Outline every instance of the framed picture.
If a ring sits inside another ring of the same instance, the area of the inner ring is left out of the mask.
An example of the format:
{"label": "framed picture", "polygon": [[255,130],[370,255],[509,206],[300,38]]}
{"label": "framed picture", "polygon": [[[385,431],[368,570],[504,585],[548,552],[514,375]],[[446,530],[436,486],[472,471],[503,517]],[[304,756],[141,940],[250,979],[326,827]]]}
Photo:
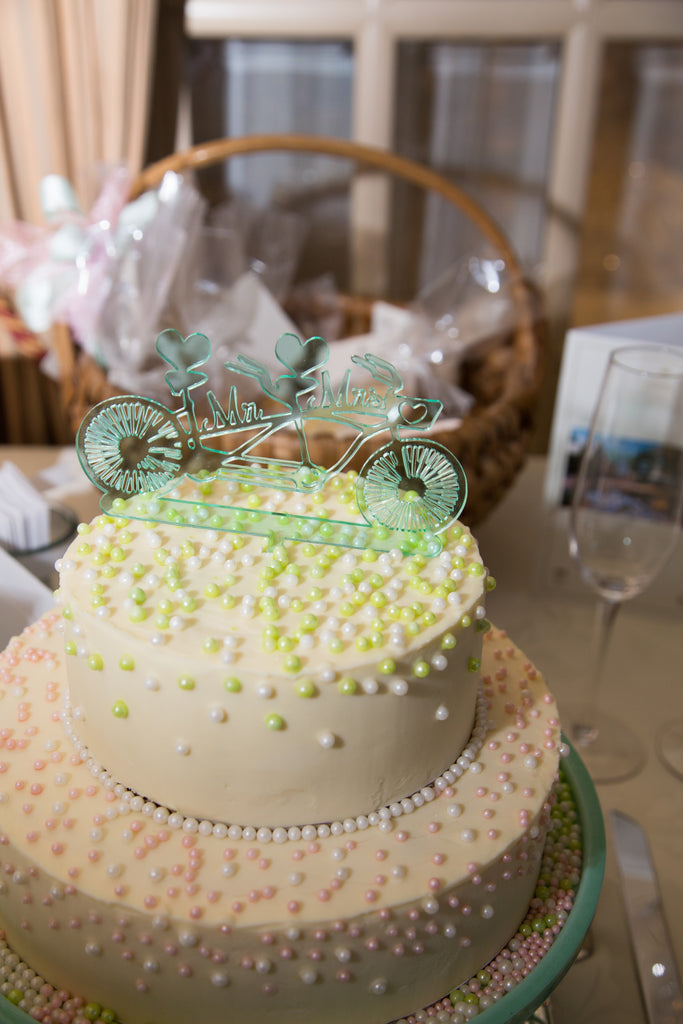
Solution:
{"label": "framed picture", "polygon": [[[631,344],[663,344],[683,347],[683,313],[664,316],[645,318],[569,330],[565,339],[548,454],[548,465],[545,484],[545,500],[550,505],[566,505],[571,502],[572,484],[588,432],[592,415],[611,353],[614,349]],[[645,444],[647,439],[631,438],[624,441],[634,445]]]}
{"label": "framed picture", "polygon": [[[615,349],[630,344],[663,344],[683,347],[683,314],[672,314],[569,330],[565,340],[549,446],[544,491],[546,531],[541,543],[539,583],[570,595],[585,594],[585,587],[568,552],[569,508],[583,448],[587,440],[590,424],[611,352]],[[646,591],[639,600],[653,608],[680,608],[683,604],[683,541],[657,580],[657,586]],[[646,459],[648,450],[647,428],[642,438],[624,438],[619,451],[613,453],[613,458]]]}

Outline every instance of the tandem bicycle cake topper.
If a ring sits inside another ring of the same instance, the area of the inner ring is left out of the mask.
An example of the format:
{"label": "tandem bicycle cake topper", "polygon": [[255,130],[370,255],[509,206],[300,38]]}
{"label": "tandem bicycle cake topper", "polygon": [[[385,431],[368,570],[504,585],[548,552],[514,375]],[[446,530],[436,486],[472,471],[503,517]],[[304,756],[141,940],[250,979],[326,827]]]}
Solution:
{"label": "tandem bicycle cake topper", "polygon": [[[275,357],[285,371],[274,377],[266,364],[243,354],[223,365],[232,374],[251,377],[268,401],[264,408],[253,401],[240,401],[236,382],[231,384],[222,404],[213,390],[207,390],[201,414],[191,392],[207,383],[208,375],[201,369],[211,358],[211,344],[203,333],[183,336],[171,328],[160,333],[155,346],[159,355],[171,368],[164,376],[176,406],[135,395],[121,395],[106,399],[87,412],[79,428],[76,441],[79,460],[89,479],[103,492],[100,504],[104,512],[129,518],[197,526],[215,530],[262,535],[274,543],[287,539],[379,550],[420,551],[430,556],[441,550],[439,535],[461,514],[467,495],[467,481],[461,464],[445,446],[419,434],[432,428],[443,407],[438,399],[405,396],[403,379],[393,363],[373,354],[352,355],[352,362],[369,376],[367,386],[351,386],[351,366],[335,389],[325,366],[329,357],[329,345],[321,338],[300,339],[294,334],[282,334],[275,346]],[[336,519],[256,509],[238,501],[218,502],[211,492],[214,480],[233,481],[228,495],[248,492],[256,485],[279,491],[316,492],[349,464],[362,445],[384,431],[390,438],[369,455],[356,478],[356,501],[361,514]],[[352,440],[331,467],[313,463],[309,449],[310,431],[335,426],[345,428]],[[273,436],[282,431],[292,431],[298,442],[298,458],[273,457]],[[184,476],[198,484],[190,496],[177,485]]]}

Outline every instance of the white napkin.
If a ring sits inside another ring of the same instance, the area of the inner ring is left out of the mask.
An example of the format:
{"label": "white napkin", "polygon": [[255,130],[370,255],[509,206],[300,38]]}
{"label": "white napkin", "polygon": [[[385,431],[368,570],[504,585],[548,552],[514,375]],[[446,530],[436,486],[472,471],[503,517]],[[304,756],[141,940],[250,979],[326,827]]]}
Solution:
{"label": "white napkin", "polygon": [[17,635],[28,625],[54,607],[55,601],[52,592],[31,573],[0,547],[0,650],[3,650],[12,636]]}
{"label": "white napkin", "polygon": [[50,513],[48,504],[44,497],[29,481],[15,464],[8,461],[0,465],[0,543],[15,551],[28,551],[47,545],[50,539]]}

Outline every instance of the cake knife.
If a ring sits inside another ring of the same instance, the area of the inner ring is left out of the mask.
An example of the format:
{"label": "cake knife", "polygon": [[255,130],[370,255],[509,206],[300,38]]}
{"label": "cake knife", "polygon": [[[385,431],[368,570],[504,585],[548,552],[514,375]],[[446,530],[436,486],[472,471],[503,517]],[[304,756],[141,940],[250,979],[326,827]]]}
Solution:
{"label": "cake knife", "polygon": [[662,907],[661,897],[648,843],[644,830],[636,821],[619,811],[611,810],[610,816],[622,883],[622,894],[629,926],[630,937],[638,972],[640,986],[649,1024],[683,1024],[683,994],[668,930]]}

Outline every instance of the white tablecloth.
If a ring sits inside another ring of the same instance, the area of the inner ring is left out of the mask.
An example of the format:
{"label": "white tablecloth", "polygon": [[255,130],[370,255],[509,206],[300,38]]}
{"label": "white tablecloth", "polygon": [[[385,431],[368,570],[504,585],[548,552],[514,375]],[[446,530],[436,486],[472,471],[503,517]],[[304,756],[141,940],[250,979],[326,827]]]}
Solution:
{"label": "white tablecloth", "polygon": [[[643,772],[629,781],[597,787],[604,812],[617,807],[641,821],[649,834],[678,962],[683,967],[683,784],[667,772],[654,753],[655,733],[675,715],[683,716],[683,608],[679,596],[682,545],[664,580],[652,593],[625,605],[616,624],[603,694],[605,704],[616,708],[648,748],[648,758]],[[506,498],[476,532],[485,562],[499,582],[489,599],[489,616],[508,632],[545,674],[560,704],[573,696],[591,671],[594,601],[588,591],[571,579],[571,571],[557,554],[564,541],[542,500],[545,460],[533,456]],[[595,953],[588,959],[575,965],[552,998],[556,1024],[645,1024],[628,938],[610,832],[607,822],[608,850],[606,877],[593,930]],[[80,470],[73,450],[50,448],[0,448],[0,461],[9,457],[59,501],[72,507],[82,521],[98,512],[97,495]],[[9,595],[0,581],[0,600]]]}

